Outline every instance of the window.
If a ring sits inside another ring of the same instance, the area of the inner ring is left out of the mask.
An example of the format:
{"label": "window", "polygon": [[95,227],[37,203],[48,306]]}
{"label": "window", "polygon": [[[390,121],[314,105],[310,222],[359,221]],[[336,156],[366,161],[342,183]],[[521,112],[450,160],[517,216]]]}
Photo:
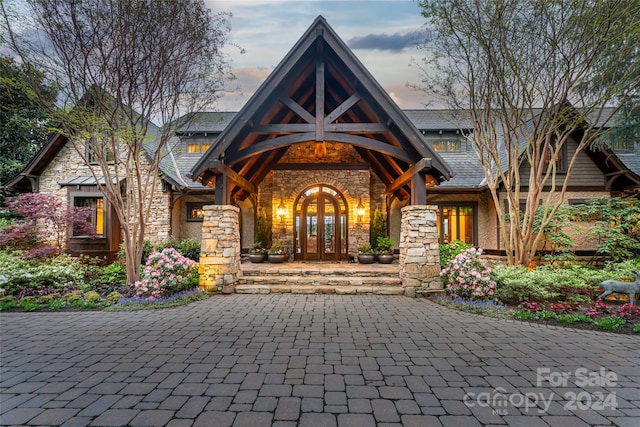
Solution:
{"label": "window", "polygon": [[437,215],[437,225],[440,241],[442,243],[448,243],[454,240],[459,240],[469,244],[476,244],[475,231],[475,207],[470,205],[457,206],[453,205],[449,206],[445,205],[440,205],[436,213]]}
{"label": "window", "polygon": [[[100,139],[90,138],[87,144],[87,158],[90,163],[98,163],[102,159],[109,163],[113,163],[115,159],[115,154],[110,148],[107,139]],[[98,155],[101,153],[102,151],[102,155]]]}
{"label": "window", "polygon": [[[87,197],[81,196],[73,198],[73,205],[76,207],[91,208],[90,216],[88,220],[94,227],[96,235],[100,236],[104,236],[105,232],[105,218],[104,199],[101,197],[95,197],[89,196]],[[82,236],[84,233],[74,228],[73,232],[73,236]]]}
{"label": "window", "polygon": [[187,205],[187,221],[192,221],[194,222],[199,221],[203,221],[204,217],[204,203],[188,202]]}
{"label": "window", "polygon": [[[564,144],[556,155],[554,161],[556,165],[556,172],[561,173],[565,173],[567,170],[567,146],[568,145]],[[548,152],[546,163],[549,164],[551,160],[552,152]],[[551,147],[550,146],[549,151],[551,151],[555,148]]]}
{"label": "window", "polygon": [[207,151],[211,144],[207,142],[191,142],[187,144],[187,152],[191,154],[203,153]]}
{"label": "window", "polygon": [[450,140],[443,140],[433,141],[432,145],[435,152],[436,151],[461,151],[461,141],[456,139]]}

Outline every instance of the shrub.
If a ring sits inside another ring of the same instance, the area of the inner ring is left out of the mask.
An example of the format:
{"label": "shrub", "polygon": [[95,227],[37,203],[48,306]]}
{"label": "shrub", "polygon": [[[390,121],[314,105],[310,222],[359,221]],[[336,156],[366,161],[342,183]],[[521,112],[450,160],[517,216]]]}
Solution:
{"label": "shrub", "polygon": [[107,295],[107,299],[108,301],[113,303],[117,303],[119,299],[123,297],[122,294],[116,291],[113,291]]}
{"label": "shrub", "polygon": [[99,302],[101,298],[99,293],[98,293],[94,291],[90,291],[83,294],[83,299],[88,302]]}
{"label": "shrub", "polygon": [[190,289],[197,286],[197,271],[193,268],[196,263],[192,260],[181,255],[174,248],[167,248],[160,252],[154,253],[149,256],[142,275],[142,279],[134,284],[136,297],[150,297],[157,298],[170,295],[185,290]]}
{"label": "shrub", "polygon": [[78,290],[63,294],[63,299],[68,303],[73,303],[77,301],[81,301],[83,297],[83,292]]}
{"label": "shrub", "polygon": [[65,305],[65,303],[63,299],[59,298],[58,299],[54,299],[49,302],[48,304],[48,308],[52,310],[57,310],[62,309]]}
{"label": "shrub", "polygon": [[636,333],[640,333],[640,323],[636,323],[633,328],[633,332]]}
{"label": "shrub", "polygon": [[594,320],[595,325],[598,329],[609,330],[618,329],[624,326],[626,322],[623,318],[612,316]]}
{"label": "shrub", "polygon": [[117,261],[102,267],[99,267],[95,275],[90,281],[91,288],[102,295],[106,295],[113,291],[120,290],[126,283],[126,270],[122,264],[118,261]]}
{"label": "shrub", "polygon": [[496,299],[496,282],[490,278],[491,268],[487,265],[486,261],[480,258],[482,251],[479,249],[469,248],[455,257],[440,274],[443,280],[447,294],[456,297],[460,297],[475,300],[483,300]]}
{"label": "shrub", "polygon": [[500,291],[499,296],[501,300],[513,302],[527,301],[590,301],[598,292],[598,283],[607,278],[607,273],[590,267],[576,264],[566,263],[560,268],[549,265],[540,266],[529,272],[524,266],[496,266],[492,273],[492,278],[498,282]]}
{"label": "shrub", "polygon": [[52,301],[60,298],[60,294],[58,293],[53,293],[45,295],[44,295],[37,298],[37,302],[40,304],[50,304]]}
{"label": "shrub", "polygon": [[39,308],[39,307],[38,303],[34,301],[29,299],[23,298],[19,303],[19,307],[20,307],[26,311],[34,311]]}
{"label": "shrub", "polygon": [[63,292],[76,288],[84,282],[83,268],[78,259],[65,255],[60,256],[45,262],[39,262],[35,260],[26,260],[16,255],[0,251],[0,287],[4,288],[8,295],[22,296],[29,295],[44,295],[56,292]]}
{"label": "shrub", "polygon": [[385,237],[385,223],[384,218],[380,209],[377,206],[374,211],[372,220],[371,224],[370,239],[370,245],[374,248],[377,244],[379,237]]}
{"label": "shrub", "polygon": [[439,245],[440,261],[441,268],[445,268],[448,263],[459,254],[472,247],[472,245],[463,242],[459,240],[453,240],[453,241]]}
{"label": "shrub", "polygon": [[178,250],[180,254],[186,257],[191,259],[196,262],[199,262],[200,255],[201,249],[201,245],[200,241],[196,239],[191,238],[189,239],[185,239],[180,242]]}

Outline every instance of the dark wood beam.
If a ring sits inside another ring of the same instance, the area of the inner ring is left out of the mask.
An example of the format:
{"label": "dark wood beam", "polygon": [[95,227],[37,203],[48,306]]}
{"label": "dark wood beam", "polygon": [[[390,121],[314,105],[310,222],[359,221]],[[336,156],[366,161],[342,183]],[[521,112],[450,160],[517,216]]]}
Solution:
{"label": "dark wood beam", "polygon": [[356,92],[343,102],[330,113],[326,117],[324,120],[324,124],[329,124],[333,122],[343,115],[346,112],[354,105],[361,100],[361,95]]}
{"label": "dark wood beam", "polygon": [[228,175],[223,173],[221,174],[215,174],[215,205],[231,205],[230,181]]}
{"label": "dark wood beam", "polygon": [[228,165],[232,165],[249,157],[289,145],[296,143],[314,141],[314,132],[308,133],[301,133],[285,135],[263,141],[252,145],[241,151],[227,154],[226,160]]}
{"label": "dark wood beam", "polygon": [[336,124],[331,124],[325,125],[325,130],[329,132],[361,133],[382,133],[389,132],[388,128],[385,124],[379,123],[338,123]]}
{"label": "dark wood beam", "polygon": [[272,170],[368,170],[370,166],[366,163],[278,163],[273,166]]}
{"label": "dark wood beam", "polygon": [[325,136],[327,141],[331,141],[348,143],[356,146],[360,146],[364,148],[386,154],[392,157],[395,157],[408,163],[411,163],[411,159],[405,151],[390,144],[385,143],[371,138],[367,138],[362,136],[342,133],[326,133]]}
{"label": "dark wood beam", "polygon": [[316,96],[315,123],[316,127],[315,132],[315,142],[322,142],[325,140],[324,133],[324,117],[325,95],[325,70],[324,55],[322,55],[323,47],[323,40],[319,37],[317,41],[318,45],[318,56],[316,60]]}
{"label": "dark wood beam", "polygon": [[[411,181],[416,174],[424,174],[431,169],[431,158],[423,158],[412,166],[406,171],[392,182],[391,184],[386,187],[385,192],[386,194],[392,193],[401,188]],[[416,190],[412,188],[412,195]],[[425,192],[426,190],[426,179],[425,181]]]}
{"label": "dark wood beam", "polygon": [[411,179],[411,205],[427,205],[426,188],[426,177],[424,172],[418,172],[413,175]]}
{"label": "dark wood beam", "polygon": [[232,169],[226,166],[222,161],[218,160],[211,161],[211,169],[216,175],[217,180],[218,175],[222,175],[226,176],[238,186],[244,190],[252,194],[257,192],[257,187]]}
{"label": "dark wood beam", "polygon": [[255,126],[250,133],[261,134],[283,134],[292,133],[307,132],[311,132],[315,131],[315,124],[303,123],[283,123],[279,124],[263,124]]}
{"label": "dark wood beam", "polygon": [[284,95],[279,98],[285,105],[306,122],[311,124],[315,123],[315,117],[305,109],[299,104],[289,97]]}

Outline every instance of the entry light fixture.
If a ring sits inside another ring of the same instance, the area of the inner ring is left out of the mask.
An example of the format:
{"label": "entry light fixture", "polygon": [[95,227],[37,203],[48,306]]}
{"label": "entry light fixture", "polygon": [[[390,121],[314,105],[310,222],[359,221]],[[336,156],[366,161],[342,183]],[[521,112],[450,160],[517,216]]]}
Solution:
{"label": "entry light fixture", "polygon": [[364,216],[365,212],[365,209],[362,203],[361,198],[359,198],[359,202],[356,208],[358,223],[362,223],[363,221]]}
{"label": "entry light fixture", "polygon": [[285,223],[285,219],[286,209],[284,204],[282,200],[281,201],[277,208],[276,212],[280,219],[280,224],[284,224]]}

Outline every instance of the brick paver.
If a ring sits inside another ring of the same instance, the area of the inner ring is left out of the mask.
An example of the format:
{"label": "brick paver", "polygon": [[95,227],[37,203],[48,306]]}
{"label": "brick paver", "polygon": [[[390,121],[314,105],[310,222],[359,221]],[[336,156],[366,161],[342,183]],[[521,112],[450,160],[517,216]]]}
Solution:
{"label": "brick paver", "polygon": [[382,425],[431,426],[538,425],[543,426],[640,425],[640,337],[531,325],[452,311],[427,301],[396,296],[288,295],[242,295],[218,296],[177,309],[117,313],[95,312],[61,313],[0,313],[0,425],[67,425],[80,426],[159,425],[182,426],[367,426]]}

